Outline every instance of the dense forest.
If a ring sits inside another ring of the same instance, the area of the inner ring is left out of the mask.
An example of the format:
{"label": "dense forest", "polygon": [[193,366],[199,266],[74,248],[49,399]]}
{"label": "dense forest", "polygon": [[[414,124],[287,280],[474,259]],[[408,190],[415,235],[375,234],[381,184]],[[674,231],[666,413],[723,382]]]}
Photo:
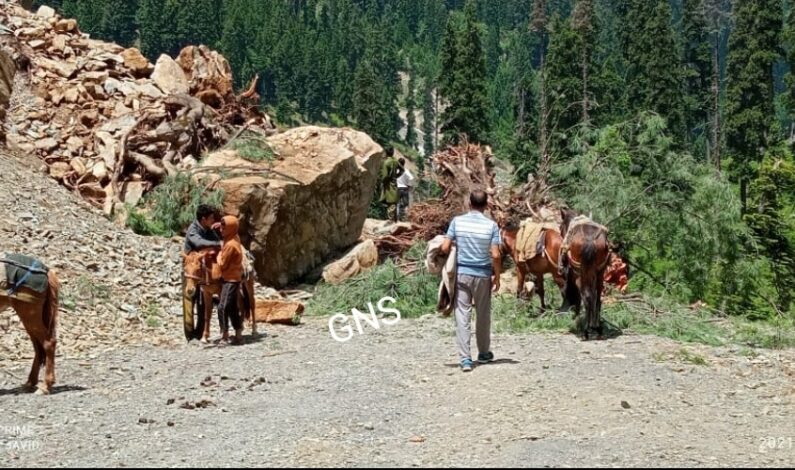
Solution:
{"label": "dense forest", "polygon": [[84,32],[142,50],[153,62],[162,53],[176,54],[184,45],[203,43],[219,49],[230,60],[240,89],[259,74],[262,100],[281,124],[322,123],[359,127],[384,145],[399,145],[420,159],[461,136],[492,146],[497,156],[513,162],[520,182],[530,177],[546,180],[560,198],[611,227],[611,237],[634,270],[633,286],[685,302],[704,301],[717,311],[756,317],[795,316],[795,165],[792,154],[795,129],[795,19],[788,0],[328,0],[42,0],[78,20]]}

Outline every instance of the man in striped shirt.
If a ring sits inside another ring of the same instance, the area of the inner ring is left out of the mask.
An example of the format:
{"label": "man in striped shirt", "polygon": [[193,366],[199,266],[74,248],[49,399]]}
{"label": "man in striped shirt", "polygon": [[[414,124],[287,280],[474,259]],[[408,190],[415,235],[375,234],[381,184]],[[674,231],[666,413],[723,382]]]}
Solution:
{"label": "man in striped shirt", "polygon": [[490,350],[491,308],[491,295],[500,289],[501,259],[500,245],[501,241],[498,225],[484,214],[487,207],[487,195],[483,190],[472,191],[470,198],[471,211],[467,214],[454,218],[449,227],[446,240],[442,247],[442,253],[449,253],[453,242],[457,244],[456,312],[455,316],[457,332],[456,339],[461,367],[464,372],[471,372],[473,365],[470,348],[471,332],[471,316],[473,303],[477,312],[476,334],[479,354],[477,362],[484,364],[493,361],[494,356]]}

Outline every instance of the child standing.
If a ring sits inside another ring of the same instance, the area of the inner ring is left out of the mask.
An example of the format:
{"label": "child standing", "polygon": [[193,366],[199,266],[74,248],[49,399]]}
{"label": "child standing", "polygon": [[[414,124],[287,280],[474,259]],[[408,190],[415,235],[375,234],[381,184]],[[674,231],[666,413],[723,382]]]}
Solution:
{"label": "child standing", "polygon": [[222,289],[219,307],[219,321],[224,341],[229,343],[229,323],[230,319],[235,332],[234,344],[242,344],[242,322],[238,306],[238,297],[242,280],[243,262],[243,256],[242,245],[238,234],[239,228],[239,220],[233,216],[226,216],[222,218],[220,227],[223,240],[222,248],[217,259],[217,266],[216,278],[220,278],[222,282]]}

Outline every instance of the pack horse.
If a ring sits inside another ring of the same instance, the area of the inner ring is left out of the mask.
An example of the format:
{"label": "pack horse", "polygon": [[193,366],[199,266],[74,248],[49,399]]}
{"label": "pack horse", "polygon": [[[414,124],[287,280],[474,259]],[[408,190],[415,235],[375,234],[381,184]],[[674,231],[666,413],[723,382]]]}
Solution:
{"label": "pack horse", "polygon": [[[19,317],[33,344],[34,352],[33,364],[25,387],[30,391],[45,395],[50,393],[55,382],[55,358],[57,339],[57,328],[59,308],[59,294],[60,284],[56,273],[36,258],[18,254],[0,255],[0,312],[11,307]],[[40,369],[43,365],[46,369],[44,386],[37,389]]]}

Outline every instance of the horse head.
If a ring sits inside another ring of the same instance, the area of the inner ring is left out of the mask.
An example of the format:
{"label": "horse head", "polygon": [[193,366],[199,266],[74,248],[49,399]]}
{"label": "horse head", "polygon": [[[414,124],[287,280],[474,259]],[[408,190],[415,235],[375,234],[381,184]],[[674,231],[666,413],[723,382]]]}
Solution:
{"label": "horse head", "polygon": [[565,238],[572,221],[578,216],[577,212],[562,207],[561,212],[561,216],[562,220],[560,232],[563,237]]}
{"label": "horse head", "polygon": [[516,246],[518,231],[519,233],[519,227],[513,222],[507,219],[501,219],[498,225],[500,228],[500,235],[502,243],[501,242],[500,249],[503,256],[512,255]]}

